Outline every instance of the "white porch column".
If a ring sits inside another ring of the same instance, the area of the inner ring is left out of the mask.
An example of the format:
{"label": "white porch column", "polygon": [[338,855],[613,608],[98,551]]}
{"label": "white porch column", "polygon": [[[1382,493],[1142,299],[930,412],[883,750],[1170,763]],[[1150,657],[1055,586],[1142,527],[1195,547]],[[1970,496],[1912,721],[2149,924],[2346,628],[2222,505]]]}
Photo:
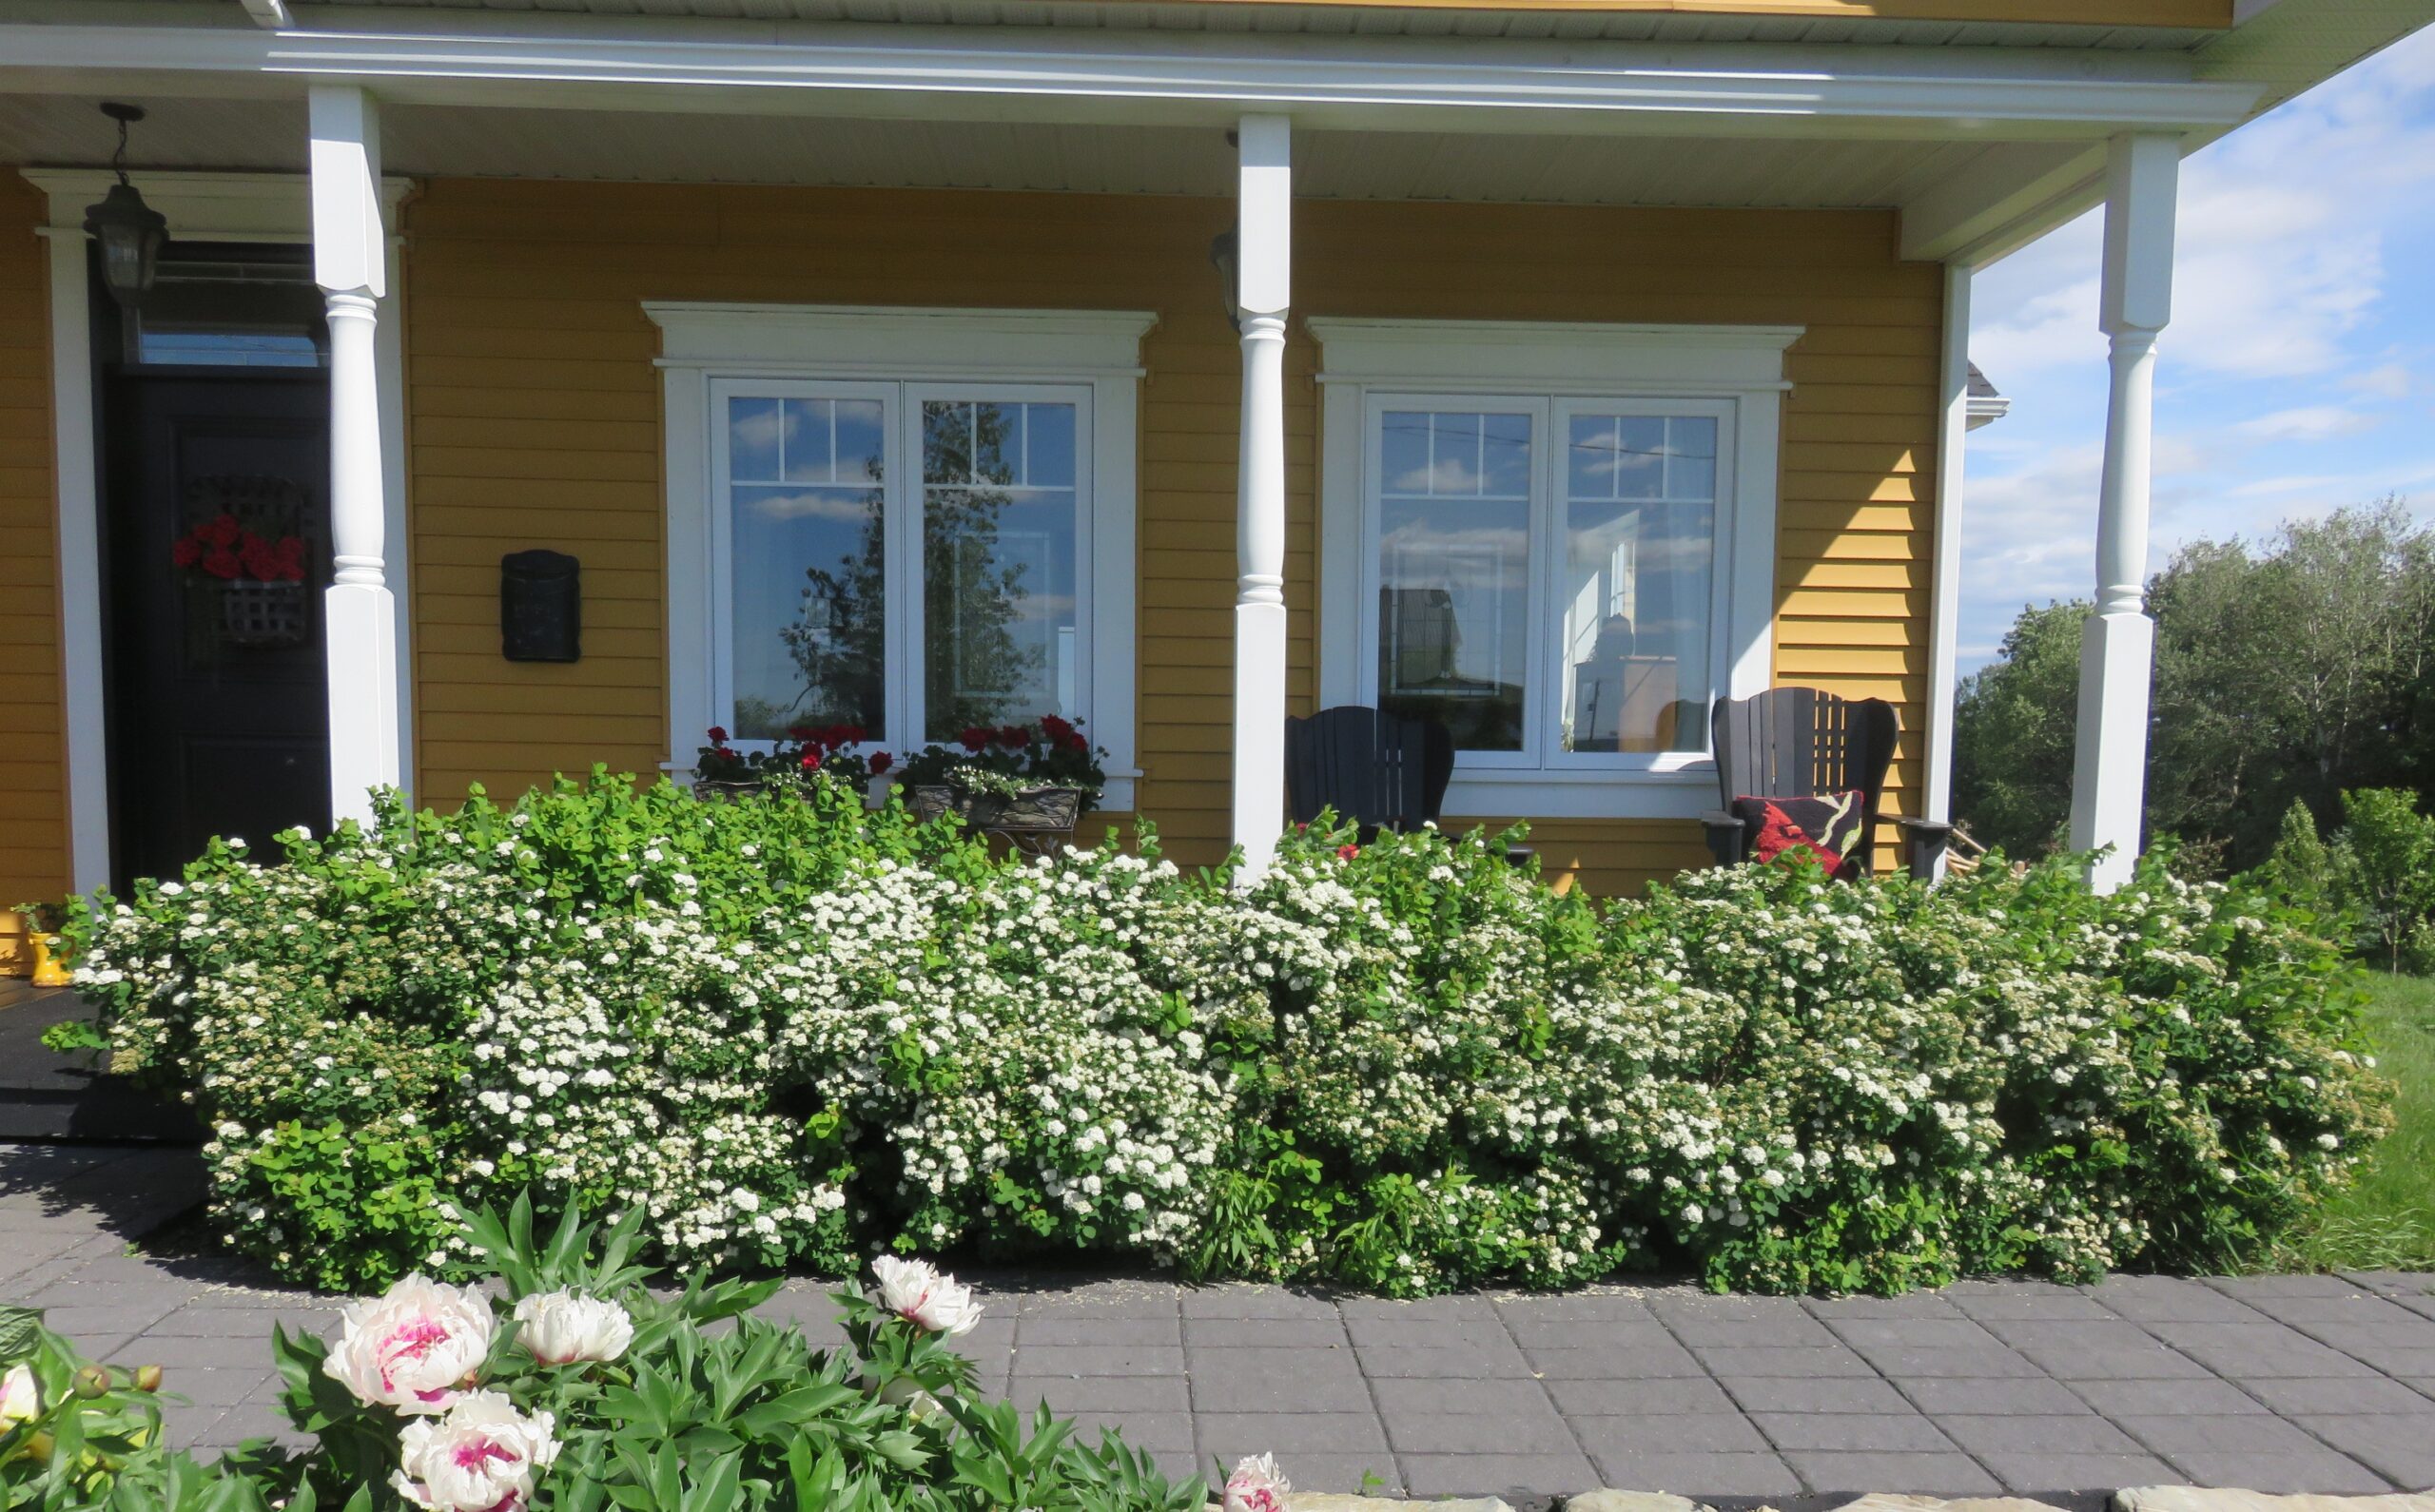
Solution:
{"label": "white porch column", "polygon": [[2128,879],[2140,844],[2154,628],[2142,610],[2149,534],[2154,343],[2170,318],[2179,143],[2169,135],[2115,138],[2109,154],[2100,321],[2111,341],[2111,381],[2097,526],[2095,611],[2084,624],[2070,842],[2076,850],[2110,845],[2113,851],[2092,868],[2091,882],[2099,891],[2112,891]]}
{"label": "white porch column", "polygon": [[330,339],[331,511],[336,578],[326,596],[326,647],[332,819],[370,819],[370,789],[400,784],[399,691],[394,599],[384,577],[385,487],[377,335],[379,303],[387,291],[388,243],[383,218],[377,106],[363,90],[349,87],[314,86],[309,97],[310,164],[316,280],[325,292]]}
{"label": "white porch column", "polygon": [[1243,850],[1246,878],[1255,878],[1270,863],[1283,823],[1287,624],[1282,593],[1285,546],[1283,357],[1290,295],[1290,122],[1285,116],[1243,116],[1238,126],[1237,326],[1244,362],[1238,464],[1238,593],[1236,607],[1232,839]]}

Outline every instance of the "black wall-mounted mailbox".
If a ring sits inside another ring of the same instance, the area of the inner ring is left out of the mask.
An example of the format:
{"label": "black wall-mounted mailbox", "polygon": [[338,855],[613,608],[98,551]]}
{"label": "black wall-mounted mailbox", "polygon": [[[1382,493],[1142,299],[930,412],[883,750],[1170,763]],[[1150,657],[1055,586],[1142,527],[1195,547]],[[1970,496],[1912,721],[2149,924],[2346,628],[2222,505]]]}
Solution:
{"label": "black wall-mounted mailbox", "polygon": [[510,661],[574,662],[580,658],[580,593],[578,558],[542,548],[505,554],[501,561],[500,608],[502,656]]}

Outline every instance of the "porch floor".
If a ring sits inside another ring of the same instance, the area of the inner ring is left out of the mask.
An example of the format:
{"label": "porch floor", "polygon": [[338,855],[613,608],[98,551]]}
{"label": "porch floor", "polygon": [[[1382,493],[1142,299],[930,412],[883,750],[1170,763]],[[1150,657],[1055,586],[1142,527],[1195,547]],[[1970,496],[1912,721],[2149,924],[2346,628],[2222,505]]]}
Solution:
{"label": "porch floor", "polygon": [[[2365,1274],[2199,1280],[2123,1276],[2092,1288],[1982,1281],[1890,1300],[1717,1297],[1679,1285],[1615,1287],[1563,1297],[1473,1293],[1405,1303],[1255,1286],[1188,1287],[1150,1280],[1004,1273],[984,1277],[990,1313],[966,1341],[988,1391],[1042,1398],[1157,1451],[1174,1471],[1272,1450],[1300,1489],[1505,1495],[1521,1505],[1602,1485],[1775,1502],[1857,1491],[2075,1495],[2180,1482],[2276,1491],[2372,1492],[2435,1485],[2435,1275]],[[166,1365],[173,1438],[205,1448],[282,1431],[267,1345],[271,1322],[328,1329],[339,1302],[278,1288],[244,1263],[138,1253],[130,1243],[190,1210],[203,1192],[199,1157],[185,1148],[0,1143],[0,1299],[46,1307],[51,1325],[115,1363]],[[821,1340],[834,1335],[823,1281],[795,1279],[768,1307]]]}

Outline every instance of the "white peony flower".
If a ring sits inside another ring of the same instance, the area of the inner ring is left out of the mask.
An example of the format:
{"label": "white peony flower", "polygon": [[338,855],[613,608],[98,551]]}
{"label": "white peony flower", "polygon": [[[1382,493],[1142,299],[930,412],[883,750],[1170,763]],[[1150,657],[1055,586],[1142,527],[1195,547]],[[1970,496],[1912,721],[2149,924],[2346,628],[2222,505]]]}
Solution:
{"label": "white peony flower", "polygon": [[503,1393],[475,1390],[461,1396],[443,1417],[419,1419],[406,1425],[400,1435],[400,1467],[393,1475],[392,1483],[411,1503],[438,1512],[518,1512],[532,1497],[536,1471],[550,1464],[559,1453],[552,1413],[523,1414]]}
{"label": "white peony flower", "polygon": [[1242,1459],[1227,1479],[1223,1490],[1223,1512],[1285,1512],[1291,1484],[1276,1466],[1273,1454]]}
{"label": "white peony flower", "polygon": [[526,1296],[517,1302],[512,1314],[519,1326],[518,1340],[539,1362],[555,1366],[583,1361],[610,1362],[620,1357],[633,1339],[633,1328],[628,1312],[616,1302],[561,1290]]}
{"label": "white peony flower", "polygon": [[444,1286],[416,1273],[397,1282],[381,1298],[350,1304],[344,1310],[341,1335],[325,1361],[324,1371],[367,1405],[386,1405],[412,1416],[445,1412],[489,1353],[496,1324],[489,1301],[476,1288]]}
{"label": "white peony flower", "polygon": [[969,1289],[925,1262],[881,1256],[872,1263],[880,1288],[880,1303],[886,1309],[926,1329],[953,1337],[969,1331],[978,1324],[983,1310]]}
{"label": "white peony flower", "polygon": [[31,1421],[40,1414],[41,1406],[38,1384],[29,1366],[19,1364],[10,1368],[4,1380],[0,1380],[0,1425]]}

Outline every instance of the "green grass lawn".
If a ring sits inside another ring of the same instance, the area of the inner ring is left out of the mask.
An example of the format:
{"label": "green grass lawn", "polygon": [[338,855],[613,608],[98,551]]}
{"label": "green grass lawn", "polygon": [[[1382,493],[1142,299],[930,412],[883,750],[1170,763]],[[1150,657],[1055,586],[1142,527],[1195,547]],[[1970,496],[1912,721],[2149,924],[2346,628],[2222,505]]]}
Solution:
{"label": "green grass lawn", "polygon": [[2377,974],[2367,1014],[2380,1071],[2398,1084],[2397,1127],[2378,1148],[2357,1182],[2287,1239],[2274,1258],[2280,1270],[2435,1270],[2435,979]]}

